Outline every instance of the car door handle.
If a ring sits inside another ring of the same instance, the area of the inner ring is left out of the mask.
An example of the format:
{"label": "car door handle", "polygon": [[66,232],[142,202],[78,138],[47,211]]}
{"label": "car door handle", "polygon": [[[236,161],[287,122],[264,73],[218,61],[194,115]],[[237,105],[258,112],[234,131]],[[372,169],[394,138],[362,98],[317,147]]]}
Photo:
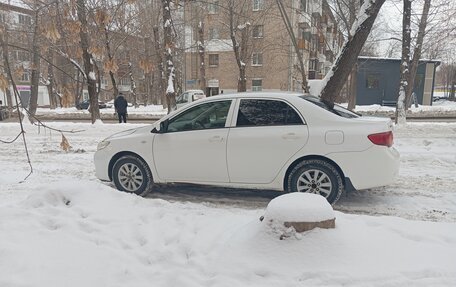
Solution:
{"label": "car door handle", "polygon": [[214,136],[210,138],[209,137],[209,142],[221,142],[225,139],[223,137],[219,136]]}
{"label": "car door handle", "polygon": [[281,137],[284,139],[299,139],[299,136],[294,133],[288,133],[284,135]]}

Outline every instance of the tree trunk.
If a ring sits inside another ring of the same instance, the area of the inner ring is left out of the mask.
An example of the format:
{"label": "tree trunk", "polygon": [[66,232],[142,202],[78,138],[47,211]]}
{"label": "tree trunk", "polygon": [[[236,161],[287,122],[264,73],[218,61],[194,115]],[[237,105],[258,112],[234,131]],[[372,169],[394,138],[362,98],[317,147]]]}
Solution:
{"label": "tree trunk", "polygon": [[[156,105],[157,103],[156,99],[152,94],[153,88],[152,84],[153,82],[152,73],[153,75],[153,70],[148,66],[147,66],[145,71],[145,91],[147,96],[145,101],[145,105],[153,104]],[[151,56],[150,47],[151,44],[150,37],[144,37],[145,56],[146,58],[147,65],[148,65],[149,65]]]}
{"label": "tree trunk", "polygon": [[81,24],[80,31],[80,44],[83,52],[84,70],[87,83],[87,87],[89,95],[91,118],[92,123],[95,123],[96,120],[100,119],[100,113],[98,103],[98,95],[96,89],[96,78],[94,66],[95,61],[89,51],[90,46],[89,42],[88,27],[86,9],[86,5],[85,0],[77,0],[77,5],[78,19]]}
{"label": "tree trunk", "polygon": [[238,66],[239,71],[238,84],[238,92],[244,92],[247,90],[246,67],[245,59],[247,47],[248,34],[246,35],[247,28],[250,24],[246,23],[243,29],[241,39],[241,43],[238,43],[236,36],[237,27],[235,27],[234,18],[234,14],[235,14],[233,6],[233,2],[230,2],[229,12],[230,22],[230,37],[232,41],[236,62]]}
{"label": "tree trunk", "polygon": [[[406,103],[409,103],[414,89],[416,76],[419,60],[421,56],[423,42],[427,25],[427,21],[431,3],[431,0],[425,0],[424,3],[422,14],[420,21],[418,33],[417,38],[416,46],[414,50],[413,57],[410,64],[410,71],[408,79],[408,83],[406,91]],[[405,109],[407,110],[408,106],[406,104]]]}
{"label": "tree trunk", "polygon": [[[105,41],[105,45],[109,61],[111,66],[114,62],[114,58],[112,54],[110,45],[109,36],[109,32],[106,26],[105,24],[104,31]],[[113,95],[112,99],[115,100],[119,93],[115,77],[114,73],[111,68],[110,66],[109,73],[113,90]]]}
{"label": "tree trunk", "polygon": [[132,64],[130,61],[128,64],[129,69],[129,73],[131,89],[133,101],[133,104],[137,109],[138,105],[137,100],[136,87],[136,83],[133,74],[133,69]]}
{"label": "tree trunk", "polygon": [[2,29],[3,33],[2,32],[1,35],[3,63],[3,67],[4,71],[7,76],[8,84],[8,86],[5,92],[6,96],[8,111],[11,112],[13,108],[13,104],[11,92],[10,88],[11,82],[9,75],[11,75],[11,71],[9,70],[9,66],[5,64],[5,63],[9,62],[8,39],[8,32],[5,25],[4,27],[1,27],[0,32]]}
{"label": "tree trunk", "polygon": [[286,27],[287,31],[289,35],[295,51],[296,55],[298,59],[299,69],[299,71],[301,75],[301,87],[304,93],[308,93],[309,89],[307,81],[307,77],[302,52],[299,48],[295,33],[294,32],[293,26],[288,16],[288,14],[283,4],[282,0],[276,0],[282,19]]}
{"label": "tree trunk", "polygon": [[39,32],[38,30],[39,26],[39,20],[38,11],[36,11],[35,14],[34,28],[33,37],[32,48],[33,52],[32,57],[32,62],[31,85],[31,94],[29,104],[29,119],[32,123],[35,121],[34,117],[36,113],[38,100],[38,93],[40,74],[40,57]]}
{"label": "tree trunk", "polygon": [[348,109],[350,110],[354,110],[356,106],[357,88],[357,76],[358,64],[356,63],[350,75],[350,86],[348,98]]}
{"label": "tree trunk", "polygon": [[80,85],[84,86],[83,85],[80,80],[80,74],[81,74],[79,70],[76,70],[77,74],[76,75],[76,87],[75,92],[74,103],[75,107],[79,104],[80,100]]}
{"label": "tree trunk", "polygon": [[168,113],[176,109],[175,84],[175,69],[173,59],[173,55],[175,47],[173,32],[173,27],[171,14],[170,5],[171,0],[163,0],[163,18],[164,40],[165,48],[166,70],[167,87],[166,90],[166,102],[168,110]]}
{"label": "tree trunk", "polygon": [[199,65],[200,69],[200,74],[199,79],[200,89],[204,91],[204,93],[206,88],[205,57],[204,36],[204,23],[200,20],[198,27],[198,34],[199,38],[198,45],[198,50],[200,61]]}
{"label": "tree trunk", "polygon": [[162,51],[161,47],[160,46],[160,40],[159,35],[158,26],[154,26],[153,29],[154,38],[156,54],[157,54],[157,58],[159,74],[159,94],[160,102],[164,103],[167,100],[164,98],[165,94],[166,81],[165,74],[163,60],[161,55]]}
{"label": "tree trunk", "polygon": [[411,20],[411,0],[403,0],[403,18],[402,41],[402,53],[400,71],[400,80],[399,91],[396,109],[396,116],[395,120],[396,124],[406,124],[406,92],[409,85],[408,81],[410,72],[409,68],[410,60],[411,26],[410,28]]}
{"label": "tree trunk", "polygon": [[451,84],[449,95],[449,99],[452,101],[455,101],[455,93],[456,75],[456,66],[453,64],[452,63],[450,70],[449,77],[449,81]]}
{"label": "tree trunk", "polygon": [[321,93],[321,98],[328,106],[332,108],[340,90],[342,89],[349,75],[357,61],[358,56],[371,30],[380,9],[386,0],[371,0],[364,3],[360,9],[360,12],[358,16],[358,21],[363,20],[361,23],[355,22],[353,29],[356,29],[351,39],[346,42],[339,56],[324,79],[326,83]]}
{"label": "tree trunk", "polygon": [[47,81],[46,85],[48,93],[50,103],[50,107],[51,109],[55,109],[57,105],[54,90],[54,72],[53,68],[54,68],[53,62],[54,56],[52,49],[49,49],[47,54],[48,62],[47,77]]}

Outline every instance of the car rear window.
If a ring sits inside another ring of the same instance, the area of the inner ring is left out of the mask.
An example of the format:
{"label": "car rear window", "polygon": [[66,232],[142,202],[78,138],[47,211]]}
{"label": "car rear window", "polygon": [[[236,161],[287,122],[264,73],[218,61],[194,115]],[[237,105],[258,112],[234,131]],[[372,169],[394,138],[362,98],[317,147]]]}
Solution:
{"label": "car rear window", "polygon": [[299,96],[302,98],[330,112],[342,117],[347,118],[357,118],[361,116],[361,115],[351,111],[343,107],[336,104],[335,103],[333,108],[331,108],[319,98],[318,97],[310,96]]}

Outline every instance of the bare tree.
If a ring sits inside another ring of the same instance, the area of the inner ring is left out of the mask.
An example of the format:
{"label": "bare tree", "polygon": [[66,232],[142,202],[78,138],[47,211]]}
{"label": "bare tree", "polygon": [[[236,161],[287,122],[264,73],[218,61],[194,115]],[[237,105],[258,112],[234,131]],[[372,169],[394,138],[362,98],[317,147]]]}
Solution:
{"label": "bare tree", "polygon": [[[340,25],[347,34],[346,36],[350,41],[353,36],[351,33],[351,28],[357,19],[358,12],[362,1],[356,0],[333,0],[335,8],[334,10],[342,25]],[[357,90],[357,79],[358,63],[356,62],[349,76],[348,110],[353,110],[356,104]]]}
{"label": "bare tree", "polygon": [[411,32],[411,0],[404,0],[403,5],[403,9],[402,48],[402,53],[400,71],[400,82],[399,91],[396,110],[396,118],[395,120],[396,124],[406,124],[406,92],[408,88],[409,84],[408,82],[410,73],[410,54]]}
{"label": "bare tree", "polygon": [[198,52],[200,60],[199,64],[200,70],[199,80],[200,84],[200,89],[204,91],[205,91],[206,87],[206,81],[205,56],[204,35],[204,23],[202,19],[201,19],[198,24]]}
{"label": "bare tree", "polygon": [[295,33],[294,32],[293,26],[288,16],[288,14],[286,10],[282,1],[283,0],[276,0],[277,5],[279,9],[281,17],[283,21],[288,33],[292,43],[294,49],[298,59],[298,70],[301,75],[301,83],[302,89],[305,93],[309,92],[309,88],[307,82],[307,77],[302,53],[299,48]]}
{"label": "bare tree", "polygon": [[343,87],[348,77],[357,61],[358,56],[371,30],[380,9],[386,0],[370,0],[364,2],[360,9],[357,19],[351,30],[352,38],[347,40],[341,52],[330,70],[327,74],[324,79],[325,84],[321,92],[321,98],[328,106],[332,107],[339,92]]}
{"label": "bare tree", "polygon": [[415,48],[414,49],[413,56],[410,63],[410,70],[408,78],[408,83],[406,91],[405,108],[407,110],[413,91],[415,84],[415,80],[417,72],[419,60],[420,60],[422,52],[422,48],[427,25],[427,21],[431,4],[431,0],[424,0],[424,4],[419,25]]}
{"label": "bare tree", "polygon": [[[229,0],[228,6],[229,20],[230,39],[231,39],[236,62],[239,70],[238,85],[238,92],[245,92],[247,89],[246,64],[248,56],[248,52],[247,48],[248,46],[249,28],[250,24],[244,16],[244,23],[239,23],[235,20],[235,16],[238,15],[235,9],[238,4],[235,0]],[[241,11],[247,9],[245,0],[244,2],[240,3],[241,7],[240,6]],[[241,34],[240,41],[236,36],[236,35],[239,30]]]}
{"label": "bare tree", "polygon": [[10,91],[11,81],[9,75],[11,75],[12,74],[9,68],[9,65],[4,64],[9,61],[8,60],[9,56],[8,41],[8,34],[7,27],[6,23],[2,23],[0,26],[1,38],[1,44],[3,65],[3,69],[6,76],[5,79],[5,85],[4,89],[7,97],[7,101],[8,111],[11,112],[13,108],[13,104],[12,100],[11,89]]}
{"label": "bare tree", "polygon": [[39,29],[40,21],[39,13],[41,9],[38,6],[38,1],[35,1],[34,6],[34,16],[33,31],[32,54],[32,62],[31,85],[31,95],[29,105],[29,112],[31,117],[28,117],[32,123],[36,112],[38,100],[38,92],[40,76],[40,62],[41,64],[40,57],[41,57],[40,52],[40,38]]}
{"label": "bare tree", "polygon": [[171,15],[171,0],[163,0],[163,24],[164,36],[166,67],[166,77],[167,81],[166,96],[166,104],[168,109],[168,113],[176,109],[175,76],[175,69],[174,65],[173,58],[175,47],[175,43],[174,41],[175,37],[173,29],[173,21]]}
{"label": "bare tree", "polygon": [[89,51],[90,47],[90,38],[88,32],[87,12],[86,9],[87,9],[85,0],[77,0],[77,6],[78,18],[81,25],[79,35],[80,39],[80,43],[83,55],[84,68],[85,78],[87,82],[87,87],[89,95],[91,117],[92,123],[101,118],[98,104],[98,96],[96,87],[95,61],[92,55]]}

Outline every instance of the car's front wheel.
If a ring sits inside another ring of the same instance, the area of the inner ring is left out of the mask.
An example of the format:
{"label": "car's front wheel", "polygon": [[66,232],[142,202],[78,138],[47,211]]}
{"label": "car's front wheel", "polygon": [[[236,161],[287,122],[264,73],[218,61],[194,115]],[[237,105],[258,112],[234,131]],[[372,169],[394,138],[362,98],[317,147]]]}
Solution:
{"label": "car's front wheel", "polygon": [[335,204],[340,197],[344,189],[343,179],[337,169],[331,164],[326,161],[318,159],[313,159],[309,160],[303,160],[293,168],[288,178],[288,192],[304,192],[318,194],[326,198],[330,204]]}
{"label": "car's front wheel", "polygon": [[136,194],[141,196],[145,196],[152,188],[153,181],[151,172],[147,164],[141,158],[131,155],[123,156],[116,161],[113,167],[113,180],[115,185],[118,190]]}

